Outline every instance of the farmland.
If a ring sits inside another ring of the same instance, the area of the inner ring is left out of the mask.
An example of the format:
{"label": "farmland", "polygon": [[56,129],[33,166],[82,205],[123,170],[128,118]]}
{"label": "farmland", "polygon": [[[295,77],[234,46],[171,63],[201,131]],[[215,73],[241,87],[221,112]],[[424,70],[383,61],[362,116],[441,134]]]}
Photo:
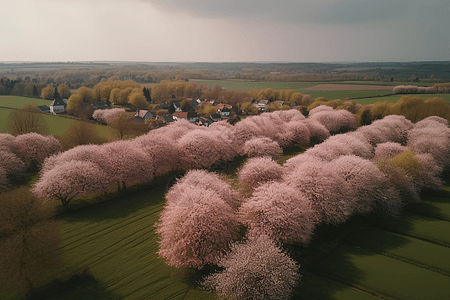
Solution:
{"label": "farmland", "polygon": [[[29,103],[34,103],[38,105],[45,105],[49,106],[52,101],[46,100],[33,98],[29,98],[16,96],[0,96],[0,106],[18,109]],[[43,117],[50,129],[50,133],[54,135],[62,135],[68,128],[73,122],[76,122],[76,120],[48,114],[44,114]],[[8,116],[12,109],[4,108],[0,108],[0,132],[6,132],[5,124]],[[100,136],[107,138],[111,137],[111,133],[108,127],[100,125],[95,125],[98,131]]]}
{"label": "farmland", "polygon": [[[269,88],[281,90],[282,89],[291,89],[295,92],[299,92],[303,94],[309,94],[313,98],[323,97],[329,100],[338,99],[344,100],[346,98],[354,99],[356,103],[365,104],[371,104],[380,101],[396,102],[402,95],[393,95],[392,86],[403,84],[408,85],[412,83],[406,83],[396,82],[394,85],[389,82],[370,82],[360,81],[338,82],[332,84],[325,82],[262,82],[240,81],[212,80],[195,80],[196,84],[201,84],[212,87],[218,84],[228,90],[233,90],[242,91],[254,89],[262,89]],[[450,103],[450,94],[409,94],[409,96],[419,96],[425,99],[431,97],[443,97],[445,101]],[[433,84],[430,83],[415,83],[413,84],[429,86]]]}
{"label": "farmland", "polygon": [[[426,195],[422,203],[410,205],[401,220],[388,220],[373,218],[366,220],[359,218],[338,227],[328,226],[320,228],[307,248],[287,247],[302,265],[303,279],[294,292],[294,299],[448,299],[450,295],[450,241],[448,237],[450,221],[441,219],[450,215],[450,200],[445,189],[438,195]],[[95,279],[75,289],[56,295],[49,299],[140,299],[148,297],[155,299],[213,299],[213,295],[199,290],[197,283],[205,272],[168,267],[157,255],[158,247],[154,226],[165,203],[164,198],[166,187],[164,183],[85,208],[80,209],[60,215],[64,269],[54,276],[62,278],[81,268],[89,267]],[[421,211],[421,215],[414,213],[415,209]]]}

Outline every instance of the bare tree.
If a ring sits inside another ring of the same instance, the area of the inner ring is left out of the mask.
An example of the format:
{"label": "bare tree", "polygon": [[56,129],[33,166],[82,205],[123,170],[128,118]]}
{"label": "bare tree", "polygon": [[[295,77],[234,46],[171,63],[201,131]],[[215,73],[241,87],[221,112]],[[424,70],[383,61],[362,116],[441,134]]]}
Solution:
{"label": "bare tree", "polygon": [[49,134],[49,128],[40,110],[36,106],[28,104],[20,109],[12,111],[9,115],[6,123],[6,127],[9,133],[16,135],[24,134],[32,132],[43,134]]}

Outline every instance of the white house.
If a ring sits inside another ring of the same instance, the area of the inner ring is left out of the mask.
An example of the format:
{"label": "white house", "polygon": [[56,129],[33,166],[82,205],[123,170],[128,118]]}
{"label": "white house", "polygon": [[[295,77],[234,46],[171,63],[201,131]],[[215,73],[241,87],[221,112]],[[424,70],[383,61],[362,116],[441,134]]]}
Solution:
{"label": "white house", "polygon": [[54,114],[63,113],[65,110],[66,105],[65,103],[62,99],[58,98],[54,100],[53,100],[51,104],[50,105],[50,113],[56,113]]}

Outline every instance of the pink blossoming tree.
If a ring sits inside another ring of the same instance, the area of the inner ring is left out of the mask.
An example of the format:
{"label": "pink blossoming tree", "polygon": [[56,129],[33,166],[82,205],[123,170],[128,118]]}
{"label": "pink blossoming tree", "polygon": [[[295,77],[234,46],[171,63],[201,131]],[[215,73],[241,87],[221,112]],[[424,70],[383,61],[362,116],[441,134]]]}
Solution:
{"label": "pink blossoming tree", "polygon": [[331,163],[306,162],[302,164],[285,176],[285,182],[294,187],[298,192],[311,201],[312,206],[315,211],[315,218],[317,222],[322,221],[326,223],[337,224],[345,222],[352,213],[351,198],[352,194],[347,182],[341,176],[336,166]]}
{"label": "pink blossoming tree", "polygon": [[156,226],[157,232],[161,237],[159,242],[160,246],[158,254],[165,259],[167,264],[175,267],[188,266],[200,269],[209,264],[216,264],[218,257],[228,249],[229,243],[237,238],[237,233],[238,219],[236,213],[231,206],[227,203],[213,190],[191,186],[183,188],[183,193],[177,197],[177,201],[171,201],[167,203]]}
{"label": "pink blossoming tree", "polygon": [[58,165],[49,171],[44,173],[34,185],[32,191],[36,196],[48,199],[59,199],[64,207],[68,207],[70,201],[76,197],[82,195],[101,193],[106,192],[110,182],[107,179],[107,174],[96,165],[90,162],[76,161],[69,161]]}
{"label": "pink blossoming tree", "polygon": [[225,181],[221,179],[217,173],[209,172],[202,170],[190,170],[186,175],[179,179],[175,185],[171,187],[166,196],[167,202],[169,204],[174,204],[179,205],[180,199],[186,192],[184,191],[194,188],[212,190],[231,207],[235,209],[240,201],[238,192],[232,189],[231,185]]}
{"label": "pink blossoming tree", "polygon": [[349,203],[353,206],[352,211],[358,214],[367,214],[379,208],[386,214],[392,217],[399,216],[402,206],[401,199],[386,175],[380,171],[376,165],[370,161],[353,155],[342,156],[331,162],[336,165],[337,169],[341,176],[348,184],[351,190],[352,196]]}
{"label": "pink blossoming tree", "polygon": [[239,209],[243,223],[249,227],[249,236],[254,236],[267,235],[272,239],[283,243],[290,242],[300,242],[305,243],[309,241],[311,235],[315,225],[313,218],[313,212],[309,200],[301,195],[295,188],[285,183],[275,182],[262,185],[255,189],[251,198],[247,199]]}
{"label": "pink blossoming tree", "polygon": [[47,136],[41,135],[37,133],[28,133],[26,134],[20,135],[15,138],[13,144],[13,152],[32,169],[39,167],[43,163],[45,158],[55,153],[61,149],[61,145],[59,141],[52,136]]}
{"label": "pink blossoming tree", "polygon": [[282,155],[283,151],[279,144],[275,141],[274,141],[269,138],[265,137],[256,137],[258,138],[253,138],[245,142],[243,148],[243,153],[249,157],[262,157],[266,156],[271,157],[275,159]]}
{"label": "pink blossoming tree", "polygon": [[283,252],[269,237],[263,235],[258,237],[250,237],[247,242],[233,244],[229,253],[222,257],[217,265],[225,269],[218,273],[210,275],[204,280],[203,285],[208,289],[216,292],[220,299],[240,299],[255,300],[278,299],[282,300],[289,299],[300,278],[299,267],[297,263]]}
{"label": "pink blossoming tree", "polygon": [[283,168],[273,160],[269,157],[258,157],[248,159],[246,163],[242,166],[238,173],[238,177],[239,183],[245,190],[250,191],[262,184],[266,182],[275,181],[281,181],[283,173]]}
{"label": "pink blossoming tree", "polygon": [[124,141],[121,140],[102,145],[104,148],[106,155],[106,161],[104,170],[105,170],[110,180],[117,183],[119,189],[126,189],[127,185],[135,182],[144,183],[150,182],[153,178],[154,171],[153,169],[153,165],[148,164],[148,159],[146,154],[140,149],[134,148],[129,141]]}

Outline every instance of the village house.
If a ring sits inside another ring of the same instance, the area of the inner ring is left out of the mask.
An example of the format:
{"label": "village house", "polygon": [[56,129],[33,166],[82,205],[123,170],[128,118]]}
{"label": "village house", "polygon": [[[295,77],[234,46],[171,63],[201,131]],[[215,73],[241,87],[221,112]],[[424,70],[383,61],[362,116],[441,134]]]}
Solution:
{"label": "village house", "polygon": [[216,106],[218,110],[218,114],[219,112],[221,116],[225,117],[229,117],[231,114],[232,109],[233,107],[232,105],[220,103],[221,104],[216,105]]}
{"label": "village house", "polygon": [[53,100],[50,105],[50,113],[57,114],[63,113],[65,112],[66,104],[61,98],[56,98],[58,99]]}
{"label": "village house", "polygon": [[258,102],[253,104],[253,106],[257,108],[260,111],[266,111],[268,107],[269,101],[270,100],[261,100]]}
{"label": "village house", "polygon": [[171,115],[175,118],[178,119],[185,119],[192,123],[198,122],[199,120],[199,118],[197,112],[193,111],[188,111],[190,112],[175,112]]}
{"label": "village house", "polygon": [[48,106],[44,105],[40,106],[38,106],[36,107],[42,111],[42,112],[46,113],[50,113],[50,108]]}
{"label": "village house", "polygon": [[135,114],[134,115],[134,119],[139,122],[144,122],[149,119],[152,119],[154,117],[152,113],[150,111],[146,110],[142,110],[138,108]]}
{"label": "village house", "polygon": [[109,107],[109,103],[105,101],[102,101],[98,102],[93,102],[92,105],[95,109],[105,109]]}

